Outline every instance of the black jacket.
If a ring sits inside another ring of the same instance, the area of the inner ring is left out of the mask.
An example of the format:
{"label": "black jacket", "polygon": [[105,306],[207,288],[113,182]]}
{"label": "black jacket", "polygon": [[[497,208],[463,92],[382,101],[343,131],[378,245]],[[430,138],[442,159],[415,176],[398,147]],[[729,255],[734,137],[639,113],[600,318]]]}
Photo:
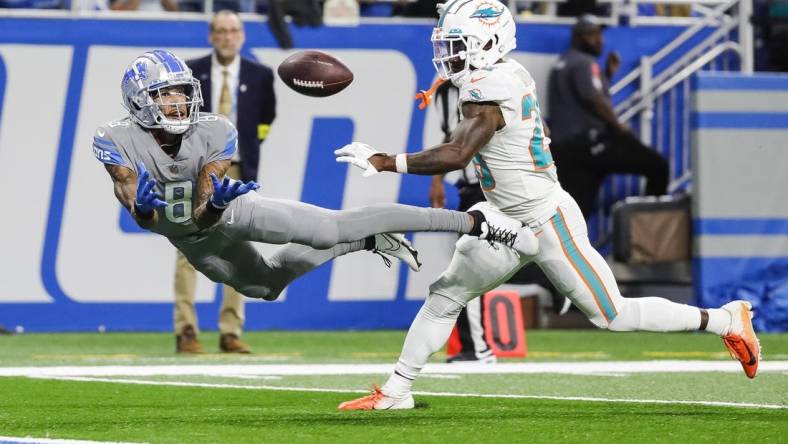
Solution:
{"label": "black jacket", "polygon": [[[276,102],[273,83],[273,71],[269,68],[254,61],[241,57],[239,76],[239,88],[237,92],[237,121],[239,153],[241,160],[241,177],[242,181],[258,180],[259,146],[263,139],[259,138],[258,125],[271,125],[275,117]],[[192,69],[194,77],[201,81],[201,89],[204,102],[203,111],[210,112],[212,108],[211,54],[204,57],[187,61],[187,65]]]}

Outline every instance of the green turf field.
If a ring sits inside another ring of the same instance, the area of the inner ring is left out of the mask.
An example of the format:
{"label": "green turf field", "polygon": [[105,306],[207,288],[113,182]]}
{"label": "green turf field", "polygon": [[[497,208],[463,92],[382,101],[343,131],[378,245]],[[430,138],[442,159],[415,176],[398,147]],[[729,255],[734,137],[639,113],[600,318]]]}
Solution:
{"label": "green turf field", "polygon": [[[529,355],[525,360],[502,360],[507,366],[527,369],[513,374],[481,374],[452,369],[461,367],[433,365],[415,385],[417,408],[411,411],[338,412],[337,403],[357,397],[373,382],[382,383],[399,352],[405,332],[291,333],[278,332],[248,333],[244,336],[256,353],[246,356],[215,354],[175,356],[171,334],[79,334],[0,336],[0,374],[16,374],[0,378],[0,437],[60,438],[119,442],[227,443],[250,442],[373,442],[385,439],[394,442],[785,442],[788,431],[788,335],[760,335],[764,352],[762,372],[750,381],[731,362],[718,338],[701,334],[616,334],[600,331],[532,331],[527,336]],[[202,334],[205,349],[215,348],[216,334]],[[718,366],[722,371],[706,371],[704,366]],[[692,371],[672,371],[673,366],[686,368]],[[435,364],[445,356],[435,355]]]}

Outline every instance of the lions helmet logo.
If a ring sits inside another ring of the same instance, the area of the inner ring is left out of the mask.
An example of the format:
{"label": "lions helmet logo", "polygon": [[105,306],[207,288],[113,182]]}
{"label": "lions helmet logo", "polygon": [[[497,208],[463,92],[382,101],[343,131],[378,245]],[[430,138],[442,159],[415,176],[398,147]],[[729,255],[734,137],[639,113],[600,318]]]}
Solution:
{"label": "lions helmet logo", "polygon": [[503,13],[503,9],[496,9],[492,3],[482,3],[478,8],[470,17],[478,19],[482,24],[489,26],[495,25],[499,21],[501,16]]}
{"label": "lions helmet logo", "polygon": [[143,80],[147,78],[147,69],[145,64],[141,62],[139,62],[135,65],[138,79]]}
{"label": "lions helmet logo", "polygon": [[138,61],[133,67],[127,70],[125,74],[123,80],[123,84],[134,80],[134,82],[147,79],[148,76],[147,69],[144,63]]}

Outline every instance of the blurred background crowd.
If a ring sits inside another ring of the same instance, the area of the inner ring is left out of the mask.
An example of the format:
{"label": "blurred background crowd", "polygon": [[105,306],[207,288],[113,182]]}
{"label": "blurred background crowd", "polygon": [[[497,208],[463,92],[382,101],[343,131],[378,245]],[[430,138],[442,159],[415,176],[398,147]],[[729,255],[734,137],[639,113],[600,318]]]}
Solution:
{"label": "blurred background crowd", "polygon": [[[286,24],[291,23],[297,26],[321,26],[324,20],[366,17],[412,17],[435,18],[437,0],[0,0],[0,8],[13,9],[63,9],[77,12],[92,11],[153,11],[207,13],[223,10],[231,10],[245,14],[260,14],[268,17],[271,29],[282,48],[293,47]],[[618,11],[636,9],[636,15],[643,17],[660,17],[680,20],[689,17],[700,17],[709,9],[709,5],[722,2],[655,3],[608,0],[556,0],[536,1],[510,0],[505,2],[520,17],[576,17],[586,13],[602,16],[615,15]],[[753,0],[753,20],[755,36],[755,69],[759,71],[788,71],[788,0]],[[626,21],[626,16],[622,16],[622,21]]]}

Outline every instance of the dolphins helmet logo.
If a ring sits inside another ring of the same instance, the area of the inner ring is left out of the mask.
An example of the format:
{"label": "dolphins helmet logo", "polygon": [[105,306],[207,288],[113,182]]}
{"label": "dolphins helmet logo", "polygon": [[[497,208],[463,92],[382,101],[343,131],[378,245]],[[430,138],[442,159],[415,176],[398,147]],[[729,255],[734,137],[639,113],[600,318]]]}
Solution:
{"label": "dolphins helmet logo", "polygon": [[473,12],[469,17],[478,19],[481,23],[485,25],[490,26],[497,24],[500,18],[503,13],[502,7],[496,8],[494,4],[487,2],[480,4],[476,11]]}

